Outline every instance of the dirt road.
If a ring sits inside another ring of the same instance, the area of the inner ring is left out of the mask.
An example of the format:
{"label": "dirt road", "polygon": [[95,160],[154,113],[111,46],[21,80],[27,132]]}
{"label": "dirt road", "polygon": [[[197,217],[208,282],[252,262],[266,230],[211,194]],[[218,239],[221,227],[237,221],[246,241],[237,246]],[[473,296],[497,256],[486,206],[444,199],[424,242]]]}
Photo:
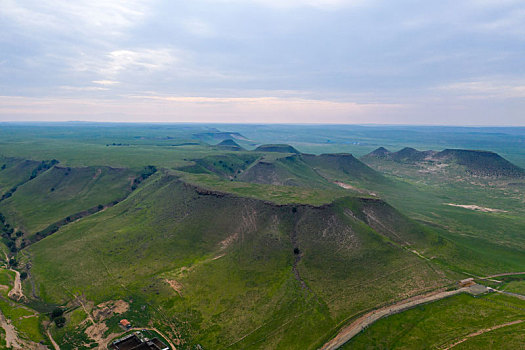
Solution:
{"label": "dirt road", "polygon": [[525,274],[525,272],[506,272],[508,273],[504,273],[496,274],[484,277],[482,277],[486,279],[491,278],[506,276],[517,275],[521,275]]}
{"label": "dirt road", "polygon": [[22,348],[19,342],[18,334],[14,326],[6,319],[4,315],[0,311],[0,327],[4,329],[5,332],[5,336],[6,346],[8,348],[12,347],[14,349],[20,349]]}
{"label": "dirt road", "polygon": [[48,328],[47,331],[46,331],[49,338],[55,350],[60,350],[60,348],[58,344],[56,343],[51,334]]}
{"label": "dirt road", "polygon": [[468,287],[450,291],[433,292],[423,295],[413,297],[399,302],[395,304],[372,311],[365,314],[344,328],[331,340],[324,345],[320,350],[335,350],[347,342],[364,329],[383,317],[389,316],[403,311],[421,304],[435,301],[454,295],[464,292],[466,292],[470,289]]}
{"label": "dirt road", "polygon": [[4,315],[0,311],[0,326],[5,332],[5,337],[6,347],[15,350],[49,350],[45,345],[33,342],[29,340],[25,340],[20,338],[16,329],[10,320],[6,319]]}
{"label": "dirt road", "polygon": [[478,336],[487,332],[488,332],[501,328],[521,323],[524,321],[522,320],[517,320],[510,322],[506,323],[489,328],[478,331],[470,334],[446,348],[443,350],[448,350],[464,342],[473,337]]}
{"label": "dirt road", "polygon": [[25,298],[25,297],[23,293],[21,281],[20,274],[17,270],[11,269],[8,270],[15,272],[15,279],[13,288],[9,291],[8,296],[9,297],[15,300],[21,300]]}

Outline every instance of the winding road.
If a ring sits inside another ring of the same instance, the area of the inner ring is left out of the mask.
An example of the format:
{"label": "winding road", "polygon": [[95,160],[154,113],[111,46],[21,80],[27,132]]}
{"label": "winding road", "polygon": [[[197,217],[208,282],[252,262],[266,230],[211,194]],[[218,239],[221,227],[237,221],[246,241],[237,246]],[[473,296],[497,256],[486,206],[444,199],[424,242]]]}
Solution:
{"label": "winding road", "polygon": [[341,330],[335,337],[319,349],[321,350],[335,350],[343,345],[367,327],[382,318],[401,312],[418,305],[435,301],[470,290],[467,287],[449,291],[434,292],[414,297],[404,300],[392,305],[368,312]]}

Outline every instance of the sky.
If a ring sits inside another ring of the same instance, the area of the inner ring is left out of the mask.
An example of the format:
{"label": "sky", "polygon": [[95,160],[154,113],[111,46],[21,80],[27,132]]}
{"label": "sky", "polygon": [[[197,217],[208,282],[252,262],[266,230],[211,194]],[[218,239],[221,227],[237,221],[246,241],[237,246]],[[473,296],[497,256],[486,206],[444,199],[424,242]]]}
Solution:
{"label": "sky", "polygon": [[525,125],[525,0],[430,0],[426,1],[404,0],[169,0],[47,0],[0,0],[0,121],[73,121],[272,123],[477,125]]}

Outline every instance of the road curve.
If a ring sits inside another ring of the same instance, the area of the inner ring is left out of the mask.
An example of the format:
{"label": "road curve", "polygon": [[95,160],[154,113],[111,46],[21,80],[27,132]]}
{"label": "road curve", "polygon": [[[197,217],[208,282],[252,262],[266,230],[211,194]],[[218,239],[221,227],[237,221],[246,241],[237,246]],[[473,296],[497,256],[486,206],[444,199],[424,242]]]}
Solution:
{"label": "road curve", "polygon": [[467,292],[470,288],[466,287],[455,290],[449,291],[434,292],[410,298],[389,306],[384,307],[367,313],[355,320],[350,324],[342,329],[335,337],[320,348],[320,350],[334,350],[339,348],[355,336],[364,329],[383,317],[389,316],[403,311],[421,304],[432,302],[454,295],[464,292]]}

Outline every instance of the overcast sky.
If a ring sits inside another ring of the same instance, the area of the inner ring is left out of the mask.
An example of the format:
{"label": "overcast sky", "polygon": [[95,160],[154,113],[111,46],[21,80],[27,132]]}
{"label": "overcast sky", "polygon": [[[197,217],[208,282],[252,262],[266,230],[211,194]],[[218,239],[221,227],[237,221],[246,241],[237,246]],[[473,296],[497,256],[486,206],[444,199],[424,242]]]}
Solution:
{"label": "overcast sky", "polygon": [[525,125],[525,0],[438,0],[422,1],[396,0],[192,0],[188,1],[124,0],[23,0],[0,0],[0,121],[46,120],[133,121],[179,122],[360,123],[470,125]]}

